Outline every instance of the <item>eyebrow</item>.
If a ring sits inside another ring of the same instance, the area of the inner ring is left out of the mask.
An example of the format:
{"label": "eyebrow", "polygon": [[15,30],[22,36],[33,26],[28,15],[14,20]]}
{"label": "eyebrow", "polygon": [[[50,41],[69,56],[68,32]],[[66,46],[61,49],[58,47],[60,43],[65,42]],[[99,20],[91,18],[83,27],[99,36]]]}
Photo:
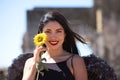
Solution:
{"label": "eyebrow", "polygon": [[58,28],[60,29],[56,29],[59,30],[63,30],[63,28]]}
{"label": "eyebrow", "polygon": [[[57,28],[59,29],[55,29],[58,30],[65,30],[62,28]],[[50,29],[45,29],[48,30],[52,30]]]}

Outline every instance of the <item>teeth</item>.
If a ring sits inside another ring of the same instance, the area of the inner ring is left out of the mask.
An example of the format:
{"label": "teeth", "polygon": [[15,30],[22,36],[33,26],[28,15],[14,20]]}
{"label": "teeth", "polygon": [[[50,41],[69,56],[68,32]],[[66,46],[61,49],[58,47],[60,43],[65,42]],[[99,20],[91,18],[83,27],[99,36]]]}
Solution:
{"label": "teeth", "polygon": [[57,41],[50,41],[51,44],[57,44]]}
{"label": "teeth", "polygon": [[53,42],[49,42],[53,44],[58,43],[55,41],[51,41]]}

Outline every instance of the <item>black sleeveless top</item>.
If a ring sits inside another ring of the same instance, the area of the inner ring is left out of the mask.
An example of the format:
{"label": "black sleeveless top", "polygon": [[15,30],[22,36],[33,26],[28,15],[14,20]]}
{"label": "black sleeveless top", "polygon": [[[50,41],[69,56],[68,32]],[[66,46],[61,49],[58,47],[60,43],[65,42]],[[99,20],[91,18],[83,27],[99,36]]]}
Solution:
{"label": "black sleeveless top", "polygon": [[64,61],[56,63],[44,63],[48,69],[49,70],[42,70],[40,71],[44,73],[43,77],[42,75],[39,75],[39,80],[74,80],[74,78],[69,69],[67,65],[67,61],[73,56],[70,56],[69,58]]}

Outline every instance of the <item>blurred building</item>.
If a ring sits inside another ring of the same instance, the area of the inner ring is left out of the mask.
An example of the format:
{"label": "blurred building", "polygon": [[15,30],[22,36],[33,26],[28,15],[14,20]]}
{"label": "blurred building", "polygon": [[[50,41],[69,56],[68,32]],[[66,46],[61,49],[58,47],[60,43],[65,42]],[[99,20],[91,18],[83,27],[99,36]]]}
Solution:
{"label": "blurred building", "polygon": [[33,52],[33,51],[35,47],[33,43],[33,37],[37,34],[38,24],[41,16],[45,13],[49,11],[55,10],[59,11],[68,19],[71,29],[78,33],[79,34],[83,37],[89,42],[90,42],[92,47],[94,51],[94,54],[99,56],[107,61],[110,66],[113,67],[120,80],[120,63],[119,65],[120,57],[120,39],[119,41],[120,35],[120,7],[119,5],[120,1],[118,0],[94,0],[94,6],[91,8],[35,8],[32,10],[28,10],[27,13],[27,30],[25,34],[24,35],[22,49],[23,49],[23,53],[28,52]]}
{"label": "blurred building", "polygon": [[[24,36],[24,40],[23,40],[24,42],[22,48],[23,48],[23,52],[32,52],[35,47],[33,43],[33,37],[37,34],[38,26],[39,21],[41,16],[43,16],[46,12],[56,10],[62,13],[68,20],[71,28],[76,32],[80,34],[80,35],[89,39],[92,39],[95,33],[94,34],[95,30],[95,18],[94,13],[95,13],[93,9],[91,8],[35,8],[32,10],[28,10],[27,13],[27,30]],[[89,37],[86,37],[87,36]]]}

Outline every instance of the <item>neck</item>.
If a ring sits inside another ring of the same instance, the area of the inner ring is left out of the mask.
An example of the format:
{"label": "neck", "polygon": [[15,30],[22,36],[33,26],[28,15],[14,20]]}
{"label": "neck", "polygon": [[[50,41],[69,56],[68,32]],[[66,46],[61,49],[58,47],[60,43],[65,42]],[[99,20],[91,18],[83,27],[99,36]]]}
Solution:
{"label": "neck", "polygon": [[66,53],[65,52],[63,49],[58,49],[60,50],[56,49],[58,50],[47,50],[46,53],[47,54],[51,57],[55,57],[60,56]]}

